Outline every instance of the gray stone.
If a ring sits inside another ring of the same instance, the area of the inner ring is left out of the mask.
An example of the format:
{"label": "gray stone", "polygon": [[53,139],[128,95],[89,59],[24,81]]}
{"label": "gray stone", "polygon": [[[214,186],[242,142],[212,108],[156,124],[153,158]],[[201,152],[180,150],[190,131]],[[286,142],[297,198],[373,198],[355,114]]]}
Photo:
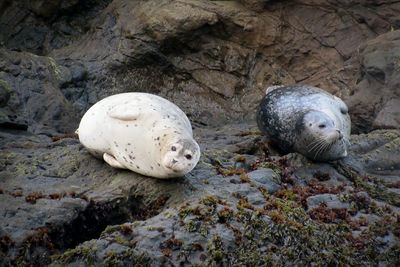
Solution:
{"label": "gray stone", "polygon": [[[1,49],[0,54],[5,61],[10,65],[17,58],[22,61],[18,67],[25,78],[21,81],[15,78],[12,73],[0,72],[0,79],[5,86],[13,92],[6,104],[1,111],[8,119],[9,128],[21,129],[20,125],[27,124],[29,130],[36,133],[55,134],[56,132],[71,133],[75,130],[78,124],[78,118],[77,113],[61,92],[58,85],[65,75],[63,73],[69,70],[58,65],[53,58],[45,57],[41,57],[27,53],[20,52],[11,52]],[[26,69],[20,66],[26,66],[25,62],[32,62],[32,67]]]}
{"label": "gray stone", "polygon": [[326,204],[328,208],[335,209],[347,209],[351,206],[349,205],[351,204],[343,202],[339,199],[337,195],[333,194],[321,194],[319,195],[311,196],[307,198],[307,203],[308,209],[312,209],[318,206],[322,203]]}
{"label": "gray stone", "polygon": [[378,114],[375,119],[373,125],[374,128],[383,129],[393,128],[394,129],[399,129],[400,127],[400,98],[396,98],[398,99],[392,99],[387,102],[382,109]]}
{"label": "gray stone", "polygon": [[239,79],[233,75],[226,73],[222,73],[218,71],[200,70],[196,70],[192,72],[192,74],[194,79],[214,91],[226,97],[233,97],[235,93],[235,90],[238,85]]}
{"label": "gray stone", "polygon": [[370,40],[361,46],[358,60],[361,62],[360,73],[356,86],[348,102],[349,108],[351,110],[352,118],[356,127],[365,130],[370,130],[373,128],[398,128],[400,125],[396,119],[396,115],[399,111],[398,104],[400,99],[397,93],[399,84],[399,63],[398,56],[400,52],[400,30],[385,33],[380,35],[374,39]]}
{"label": "gray stone", "polygon": [[269,193],[273,194],[274,193],[278,190],[280,189],[280,183],[279,176],[271,169],[263,168],[259,169],[248,173],[249,178],[255,182],[258,186],[261,186],[267,189]]}

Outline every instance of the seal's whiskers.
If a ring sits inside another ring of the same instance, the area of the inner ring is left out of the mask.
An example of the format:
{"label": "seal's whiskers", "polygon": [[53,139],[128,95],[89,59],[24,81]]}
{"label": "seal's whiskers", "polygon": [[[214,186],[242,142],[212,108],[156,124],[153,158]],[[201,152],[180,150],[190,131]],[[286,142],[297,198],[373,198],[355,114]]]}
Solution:
{"label": "seal's whiskers", "polygon": [[312,152],[315,148],[316,149],[325,142],[325,140],[319,137],[316,138],[318,139],[314,142],[312,142],[309,146],[313,145],[312,146],[312,148],[308,150],[310,151],[308,152]]}
{"label": "seal's whiskers", "polygon": [[[314,148],[316,153],[315,152],[314,159],[318,158],[317,157],[319,153],[320,154],[326,151],[331,148],[336,141],[332,142],[326,142],[326,140],[322,138],[320,138],[316,141],[318,142],[316,147]],[[310,152],[312,151],[311,149]]]}

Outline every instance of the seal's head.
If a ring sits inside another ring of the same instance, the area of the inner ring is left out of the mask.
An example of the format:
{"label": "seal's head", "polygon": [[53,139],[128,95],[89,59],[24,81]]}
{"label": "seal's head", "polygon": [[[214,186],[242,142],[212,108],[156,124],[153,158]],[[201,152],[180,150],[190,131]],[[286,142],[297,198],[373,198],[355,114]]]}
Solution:
{"label": "seal's head", "polygon": [[300,143],[303,148],[307,146],[306,156],[315,160],[335,160],[347,156],[347,148],[348,140],[345,140],[343,131],[335,124],[335,120],[325,113],[324,112],[312,110],[304,114],[300,124],[297,128],[299,131]]}
{"label": "seal's head", "polygon": [[192,139],[179,139],[164,146],[162,153],[162,158],[161,163],[164,168],[174,176],[182,176],[191,171],[196,165],[199,160],[200,156],[200,149],[198,144]]}

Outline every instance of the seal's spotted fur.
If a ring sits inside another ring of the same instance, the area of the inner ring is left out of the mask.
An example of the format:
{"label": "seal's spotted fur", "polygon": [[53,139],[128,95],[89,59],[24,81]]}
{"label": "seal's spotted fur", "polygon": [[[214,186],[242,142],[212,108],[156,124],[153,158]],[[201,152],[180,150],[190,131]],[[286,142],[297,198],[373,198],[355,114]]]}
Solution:
{"label": "seal's spotted fur", "polygon": [[269,136],[284,152],[296,151],[312,159],[317,160],[326,161],[338,159],[347,155],[347,147],[349,142],[350,132],[350,119],[346,105],[341,99],[315,87],[300,85],[292,86],[277,86],[267,90],[267,93],[259,105],[257,113],[257,122],[261,131]]}
{"label": "seal's spotted fur", "polygon": [[125,93],[111,96],[99,101],[86,112],[81,121],[77,132],[81,143],[94,155],[102,158],[110,165],[117,168],[125,168],[149,176],[160,178],[166,178],[182,176],[192,170],[198,162],[200,155],[200,148],[193,138],[191,124],[185,113],[174,104],[165,99],[155,95],[144,93]]}

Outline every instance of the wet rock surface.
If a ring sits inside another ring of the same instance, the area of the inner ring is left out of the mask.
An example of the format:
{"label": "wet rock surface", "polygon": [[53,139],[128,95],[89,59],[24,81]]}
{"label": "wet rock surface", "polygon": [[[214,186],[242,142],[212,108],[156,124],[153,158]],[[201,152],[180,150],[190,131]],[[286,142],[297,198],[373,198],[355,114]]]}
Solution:
{"label": "wet rock surface", "polygon": [[[6,1],[0,4],[0,265],[72,265],[140,266],[217,265],[233,266],[284,265],[399,265],[400,237],[399,211],[400,203],[399,60],[400,4],[396,1],[326,1],[220,1],[165,0],[159,1],[92,0],[58,1]],[[80,145],[74,134],[82,114],[94,103],[107,95],[129,91],[143,91],[158,94],[174,102],[186,112],[193,123],[195,136],[204,152],[198,165],[187,177],[165,181],[144,177],[129,171],[117,170],[94,158]],[[270,84],[308,84],[321,87],[342,98],[349,105],[353,129],[349,156],[341,161],[326,163],[311,162],[298,154],[279,155],[260,134],[254,122],[254,110]]]}
{"label": "wet rock surface", "polygon": [[[2,137],[18,136],[18,140],[3,142],[1,156],[1,205],[2,255],[6,264],[27,263],[60,265],[81,263],[90,264],[112,263],[122,265],[134,262],[145,265],[218,264],[240,265],[245,264],[292,263],[297,264],[328,261],[333,264],[345,264],[390,262],[394,264],[396,260],[389,256],[397,251],[400,237],[398,219],[400,200],[398,189],[400,159],[392,157],[388,163],[388,155],[399,155],[400,132],[393,130],[382,130],[354,137],[350,156],[342,161],[323,164],[310,162],[296,153],[283,156],[266,155],[262,149],[256,149],[250,154],[242,153],[243,142],[258,146],[261,139],[254,124],[235,124],[217,128],[197,128],[195,134],[203,151],[200,163],[190,174],[180,179],[164,181],[141,176],[132,172],[112,169],[103,162],[94,158],[73,138],[54,139],[13,132],[2,132]],[[372,162],[369,155],[374,155]]]}

